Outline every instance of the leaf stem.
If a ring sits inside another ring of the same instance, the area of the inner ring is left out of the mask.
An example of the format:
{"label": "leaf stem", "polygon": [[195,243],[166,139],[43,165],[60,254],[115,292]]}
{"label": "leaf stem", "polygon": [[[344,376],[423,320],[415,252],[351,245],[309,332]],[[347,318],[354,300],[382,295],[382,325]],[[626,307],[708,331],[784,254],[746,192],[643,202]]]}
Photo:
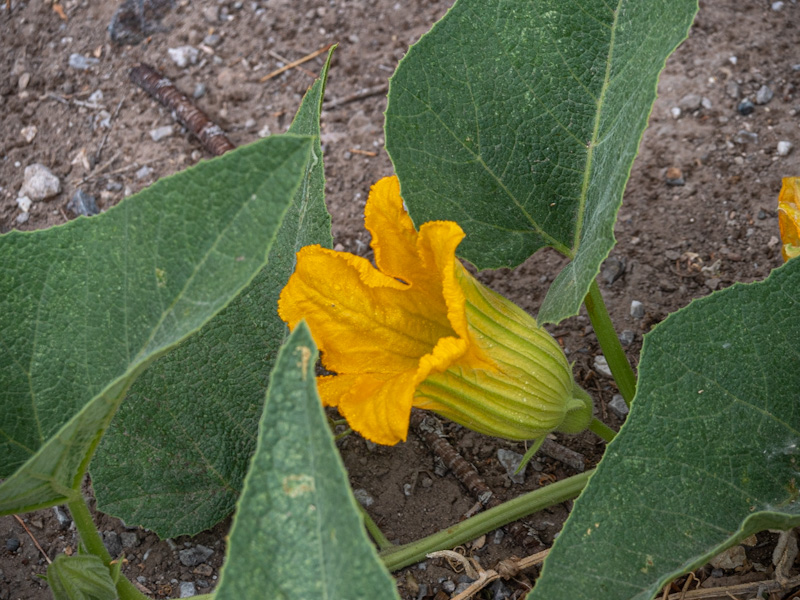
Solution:
{"label": "leaf stem", "polygon": [[636,377],[618,338],[602,297],[596,278],[592,283],[584,301],[593,327],[604,355],[620,391],[627,405],[630,406],[636,392]]}
{"label": "leaf stem", "polygon": [[[104,564],[111,570],[112,559],[105,546],[95,526],[88,507],[82,494],[77,493],[76,497],[67,504],[82,543],[87,551],[101,558]],[[116,582],[116,588],[120,600],[151,600],[141,592],[121,573]]]}
{"label": "leaf stem", "polygon": [[527,493],[434,534],[402,546],[395,546],[379,553],[384,563],[390,571],[394,571],[424,559],[429,552],[453,547],[471,540],[500,527],[540,510],[577,497],[585,486],[594,470],[590,470]]}
{"label": "leaf stem", "polygon": [[365,526],[368,532],[375,542],[381,551],[386,550],[395,546],[386,537],[365,509],[360,504],[356,504],[364,520]]}
{"label": "leaf stem", "polygon": [[607,442],[612,441],[616,435],[616,432],[597,418],[593,418],[588,427],[590,431],[591,431]]}

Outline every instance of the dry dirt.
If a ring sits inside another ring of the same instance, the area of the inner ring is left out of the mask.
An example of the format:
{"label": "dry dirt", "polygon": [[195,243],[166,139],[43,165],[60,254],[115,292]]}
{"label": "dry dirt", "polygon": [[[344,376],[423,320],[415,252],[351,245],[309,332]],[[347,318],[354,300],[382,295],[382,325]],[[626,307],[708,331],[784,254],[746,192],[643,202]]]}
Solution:
{"label": "dry dirt", "polygon": [[[128,81],[127,70],[143,60],[161,70],[190,95],[202,84],[206,91],[195,102],[239,144],[285,130],[323,57],[262,83],[262,76],[331,42],[339,42],[326,92],[329,101],[384,84],[407,49],[452,3],[444,0],[269,0],[238,2],[218,0],[145,1],[148,36],[135,46],[112,43],[107,29],[119,5],[85,0],[62,0],[64,19],[44,0],[30,0],[0,7],[0,232],[50,227],[76,217],[66,205],[78,188],[94,196],[101,211],[162,177],[209,157],[196,140],[176,126],[174,135],[155,142],[149,131],[175,123],[168,112]],[[604,269],[600,285],[617,328],[633,338],[626,351],[636,364],[643,334],[672,311],[733,282],[760,280],[781,263],[775,206],[781,177],[800,174],[800,138],[798,126],[800,71],[800,10],[794,0],[786,0],[779,11],[768,0],[704,0],[689,38],[669,60],[659,86],[659,95],[633,169],[616,230],[619,241]],[[413,434],[404,445],[374,448],[352,435],[340,445],[354,488],[363,489],[374,501],[369,511],[391,540],[407,542],[459,521],[474,503],[451,474],[437,471],[431,451]],[[364,254],[369,240],[361,221],[368,186],[393,170],[383,147],[384,93],[325,110],[322,115],[328,200],[336,243],[348,251]],[[177,597],[181,582],[194,582],[199,594],[213,589],[224,554],[225,523],[194,538],[159,541],[153,533],[127,529],[114,519],[99,517],[100,530],[130,533],[126,573],[160,597]],[[446,424],[446,434],[500,498],[509,498],[576,472],[549,457],[538,460],[523,484],[512,483],[497,459],[498,448],[522,451],[521,444],[497,441]],[[0,600],[46,598],[49,594],[34,574],[44,572],[46,562],[14,517],[1,517],[0,526]],[[486,568],[511,555],[524,556],[549,546],[569,511],[569,503],[523,520],[523,525],[468,547]],[[615,427],[621,420],[607,407],[616,391],[613,382],[592,368],[599,347],[585,316],[577,316],[551,329],[568,351],[579,379],[595,396],[599,415]],[[562,259],[543,251],[515,270],[483,273],[482,279],[535,314]],[[431,561],[397,574],[402,598],[450,598],[446,590],[460,579],[447,564]],[[25,167],[38,161],[60,177],[62,191],[52,199],[33,203],[26,222],[16,202]],[[61,529],[52,509],[22,516],[49,557],[77,544],[73,529]],[[589,433],[558,440],[583,455],[588,469],[598,461],[603,445]],[[537,572],[534,568],[507,585],[484,593],[484,598],[520,598]],[[214,549],[214,555],[198,568],[181,565],[177,550],[198,544]],[[179,69],[167,51],[186,44],[200,49],[197,62]],[[775,96],[745,116],[736,111],[742,98],[753,100],[765,84]],[[68,66],[72,53],[97,60],[85,71]],[[643,303],[644,317],[631,317],[633,300]],[[795,149],[780,157],[778,142],[791,142]],[[120,12],[119,27],[141,23]]]}

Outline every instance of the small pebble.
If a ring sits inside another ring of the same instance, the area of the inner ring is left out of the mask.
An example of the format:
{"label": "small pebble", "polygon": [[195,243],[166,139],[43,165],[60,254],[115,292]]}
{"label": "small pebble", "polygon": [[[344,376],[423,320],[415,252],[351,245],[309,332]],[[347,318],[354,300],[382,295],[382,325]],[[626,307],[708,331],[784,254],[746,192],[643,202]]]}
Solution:
{"label": "small pebble", "polygon": [[741,115],[745,116],[749,115],[754,112],[755,108],[754,104],[748,98],[744,98],[737,106],[737,110]]}
{"label": "small pebble", "polygon": [[411,496],[413,492],[413,488],[411,484],[406,482],[403,486],[403,492],[406,497],[410,497]]}
{"label": "small pebble", "polygon": [[207,89],[204,83],[197,83],[192,94],[194,99],[198,99],[206,95]]}
{"label": "small pebble", "polygon": [[525,472],[527,468],[527,465],[521,469],[519,473],[515,473],[523,458],[523,455],[513,451],[501,448],[497,450],[497,456],[498,460],[505,469],[510,478],[514,483],[523,484],[525,479]]}
{"label": "small pebble", "polygon": [[66,208],[77,216],[90,216],[97,215],[99,211],[95,198],[81,189],[78,189],[68,202]]}
{"label": "small pebble", "polygon": [[208,35],[203,39],[203,43],[208,46],[212,47],[212,48],[217,46],[221,43],[222,39],[220,35],[216,33],[213,33]]}
{"label": "small pebble", "polygon": [[758,134],[756,133],[745,130],[740,130],[734,135],[733,141],[738,144],[742,144],[742,145],[751,143],[756,144],[758,143]]}
{"label": "small pebble", "polygon": [[193,582],[181,582],[179,589],[179,598],[188,598],[197,595],[196,587]]}
{"label": "small pebble", "polygon": [[198,544],[197,546],[179,551],[179,560],[184,566],[193,567],[203,563],[214,554],[214,550],[205,546]]}
{"label": "small pebble", "polygon": [[757,219],[760,220],[764,220],[768,218],[769,216],[767,212],[762,208],[761,210],[760,208],[757,214]]}
{"label": "small pebble", "polygon": [[57,520],[59,524],[59,529],[65,530],[69,528],[72,523],[72,519],[67,511],[61,507],[55,506],[53,509]]}
{"label": "small pebble", "polygon": [[671,108],[670,111],[671,114],[674,119],[678,119],[681,116],[682,112],[680,108],[676,106]]}
{"label": "small pebble", "polygon": [[607,285],[611,285],[625,273],[625,261],[615,256],[611,256],[604,261],[600,276],[603,278]]}
{"label": "small pebble", "polygon": [[492,543],[496,545],[499,545],[503,540],[505,536],[505,531],[501,528],[495,531],[492,538]]}
{"label": "small pebble", "polygon": [[23,213],[29,213],[32,203],[31,199],[26,196],[19,196],[16,200],[18,206]]}
{"label": "small pebble", "polygon": [[134,532],[127,531],[120,534],[120,537],[123,548],[133,548],[139,545],[138,535]]}
{"label": "small pebble", "polygon": [[707,97],[703,97],[701,101],[701,105],[704,109],[709,110],[713,107],[712,101],[708,98]]}
{"label": "small pebble", "polygon": [[452,580],[446,579],[441,584],[442,589],[449,594],[453,593],[456,587],[456,585]]}
{"label": "small pebble", "polygon": [[153,169],[146,165],[139,169],[135,172],[135,176],[137,180],[141,180],[147,178],[153,173]]}
{"label": "small pebble", "polygon": [[6,549],[10,552],[16,552],[20,545],[20,541],[15,537],[9,537],[6,541]]}
{"label": "small pebble", "polygon": [[69,56],[68,63],[71,68],[78,70],[88,70],[91,66],[99,64],[99,59],[91,57],[86,57],[78,53],[74,53]]}
{"label": "small pebble", "polygon": [[711,277],[705,281],[705,285],[711,290],[714,291],[718,289],[721,282],[720,278],[715,277]]}
{"label": "small pebble", "polygon": [[26,212],[21,212],[15,219],[16,223],[21,225],[22,224],[26,223],[29,219],[30,218],[30,214]]}
{"label": "small pebble", "polygon": [[769,103],[772,99],[774,95],[773,91],[766,85],[762,85],[757,92],[755,102],[756,104],[763,105]]}
{"label": "small pebble", "polygon": [[27,143],[31,143],[38,133],[38,128],[34,125],[30,125],[21,129],[20,133]]}
{"label": "small pebble", "polygon": [[87,100],[90,103],[97,104],[103,101],[104,97],[103,91],[98,89],[89,96]]}
{"label": "small pebble", "polygon": [[151,138],[154,142],[158,142],[164,139],[173,135],[174,131],[174,127],[171,125],[166,125],[150,130],[149,134]]}
{"label": "small pebble", "polygon": [[491,586],[489,589],[492,594],[492,600],[507,600],[511,599],[513,593],[505,583],[501,579],[497,579]]}
{"label": "small pebble", "polygon": [[683,186],[685,182],[681,169],[677,167],[669,167],[666,172],[665,179],[667,185],[674,186]]}
{"label": "small pebble", "polygon": [[18,78],[18,88],[20,92],[24,92],[30,82],[31,76],[29,72],[25,72]]}
{"label": "small pebble", "polygon": [[631,330],[623,330],[620,335],[620,341],[624,346],[628,346],[633,343],[635,337],[635,333]]}
{"label": "small pebble", "polygon": [[780,156],[787,156],[791,151],[793,147],[792,143],[788,141],[779,141],[777,145],[777,154]]}
{"label": "small pebble", "polygon": [[680,99],[678,105],[682,110],[693,111],[700,109],[702,102],[702,96],[695,94],[688,94]]}
{"label": "small pebble", "polygon": [[782,10],[784,6],[784,2],[779,0],[772,3],[771,7],[773,11],[780,11]]}
{"label": "small pebble", "polygon": [[23,184],[17,196],[28,196],[31,200],[36,201],[47,199],[57,195],[60,191],[60,179],[55,175],[46,167],[38,162],[25,167]]}
{"label": "small pebble", "polygon": [[731,80],[726,83],[725,89],[725,93],[730,97],[737,100],[740,96],[740,87],[735,81]]}
{"label": "small pebble", "polygon": [[619,394],[615,394],[610,402],[609,401],[608,407],[618,418],[622,419],[629,413],[629,409],[627,405],[624,400],[623,396]]}
{"label": "small pebble", "polygon": [[599,355],[594,358],[593,364],[596,371],[608,377],[614,377],[608,365],[607,359],[603,355]]}
{"label": "small pebble", "polygon": [[119,535],[114,531],[105,531],[102,533],[103,539],[103,544],[113,559],[121,555],[123,550]]}
{"label": "small pebble", "polygon": [[642,319],[645,314],[645,308],[641,301],[633,300],[631,303],[630,312],[631,316],[636,319]]}
{"label": "small pebble", "polygon": [[353,490],[353,494],[356,499],[363,507],[367,508],[373,504],[374,504],[374,498],[368,493],[366,489],[362,488],[357,489]]}
{"label": "small pebble", "polygon": [[196,47],[186,45],[175,48],[168,48],[168,54],[172,61],[180,68],[184,68],[191,64],[196,64],[198,59],[199,51]]}

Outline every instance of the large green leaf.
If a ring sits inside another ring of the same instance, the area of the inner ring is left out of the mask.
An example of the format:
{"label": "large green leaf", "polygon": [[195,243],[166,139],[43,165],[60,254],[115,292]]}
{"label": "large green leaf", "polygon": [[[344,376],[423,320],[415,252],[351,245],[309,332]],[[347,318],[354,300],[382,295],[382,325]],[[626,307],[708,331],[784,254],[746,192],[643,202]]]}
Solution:
{"label": "large green leaf", "polygon": [[639,385],[631,414],[584,491],[549,557],[531,598],[551,600],[650,599],[671,578],[694,569],[725,548],[756,531],[768,528],[787,528],[800,525],[800,504],[798,500],[800,419],[800,260],[794,260],[772,273],[765,282],[735,286],[696,302],[671,316],[644,338]]}
{"label": "large green leaf", "polygon": [[272,375],[259,431],[259,441],[247,476],[230,535],[227,558],[215,596],[217,600],[244,600],[269,599],[314,600],[325,598],[340,600],[366,600],[398,598],[394,583],[367,537],[354,498],[350,492],[346,472],[336,449],[316,389],[315,376],[316,348],[306,325],[302,322],[294,331],[281,351]]}
{"label": "large green leaf", "polygon": [[442,218],[458,222],[468,234],[458,251],[480,269],[518,265],[542,247],[552,246],[573,260],[553,282],[538,316],[542,321],[555,322],[576,313],[600,265],[614,244],[613,226],[633,160],[655,97],[657,79],[669,53],[684,39],[697,8],[697,0],[579,0],[458,0],[446,16],[407,53],[391,81],[386,119],[386,143],[401,182],[403,196],[416,223]]}
{"label": "large green leaf", "polygon": [[324,203],[324,179],[322,155],[319,139],[319,118],[328,64],[322,75],[306,95],[289,132],[314,136],[313,156],[269,254],[268,265],[236,299],[196,335],[152,365],[134,385],[99,448],[90,468],[99,508],[130,523],[139,523],[165,537],[195,533],[209,528],[233,511],[256,441],[257,429],[270,371],[288,330],[276,313],[277,297],[294,268],[296,251],[307,244],[331,245],[330,218]]}
{"label": "large green leaf", "polygon": [[12,232],[0,238],[0,476],[10,476],[0,488],[0,515],[68,501],[86,462],[132,381],[149,363],[201,327],[246,286],[264,264],[275,235],[308,163],[312,139],[299,136],[282,136],[263,141],[165,179],[99,216],[32,233]]}

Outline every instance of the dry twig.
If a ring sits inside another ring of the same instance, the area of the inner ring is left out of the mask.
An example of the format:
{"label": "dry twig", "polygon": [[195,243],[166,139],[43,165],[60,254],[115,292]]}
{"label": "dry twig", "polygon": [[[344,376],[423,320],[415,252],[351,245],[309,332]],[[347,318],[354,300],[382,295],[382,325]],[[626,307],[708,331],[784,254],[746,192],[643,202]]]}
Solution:
{"label": "dry twig", "polygon": [[50,558],[42,548],[30,530],[24,522],[18,515],[13,515],[16,519],[24,529],[31,539],[36,547],[44,557],[48,564],[51,564],[52,562]]}
{"label": "dry twig", "polygon": [[[283,56],[272,50],[267,50],[267,53],[274,58],[286,64],[291,63],[290,59]],[[317,75],[301,66],[296,67],[298,70],[315,79],[316,79]]]}
{"label": "dry twig", "polygon": [[388,92],[388,84],[384,83],[373,87],[362,89],[341,99],[334,99],[324,104],[323,109],[330,110],[349,103],[368,98],[373,96],[382,94]]}
{"label": "dry twig", "polygon": [[540,451],[544,454],[579,472],[585,471],[585,457],[579,453],[564,446],[553,440],[546,438],[541,445]]}
{"label": "dry twig", "polygon": [[216,156],[220,156],[226,152],[235,148],[234,144],[225,136],[221,128],[214,123],[183,94],[174,86],[170,80],[148,65],[141,63],[129,71],[129,78],[174,113],[174,117],[192,133],[196,136],[207,150]]}
{"label": "dry twig", "polygon": [[717,600],[735,598],[740,595],[757,592],[761,589],[771,593],[785,591],[800,586],[800,575],[787,580],[783,583],[775,580],[769,580],[752,582],[722,587],[702,589],[678,592],[663,597],[668,600]]}
{"label": "dry twig", "polygon": [[263,83],[277,76],[286,71],[296,67],[306,62],[315,58],[321,54],[328,51],[334,44],[332,43],[307,55],[302,58],[287,64],[280,68],[264,76],[259,81]]}
{"label": "dry twig", "polygon": [[494,570],[483,570],[475,559],[469,559],[477,569],[468,567],[468,559],[455,552],[447,551],[436,552],[426,555],[430,558],[442,557],[455,559],[464,564],[467,575],[475,580],[467,589],[455,596],[450,600],[467,600],[496,579],[501,578],[507,580],[517,575],[520,571],[539,564],[544,561],[551,550],[548,549],[522,559],[514,557],[499,562]]}

